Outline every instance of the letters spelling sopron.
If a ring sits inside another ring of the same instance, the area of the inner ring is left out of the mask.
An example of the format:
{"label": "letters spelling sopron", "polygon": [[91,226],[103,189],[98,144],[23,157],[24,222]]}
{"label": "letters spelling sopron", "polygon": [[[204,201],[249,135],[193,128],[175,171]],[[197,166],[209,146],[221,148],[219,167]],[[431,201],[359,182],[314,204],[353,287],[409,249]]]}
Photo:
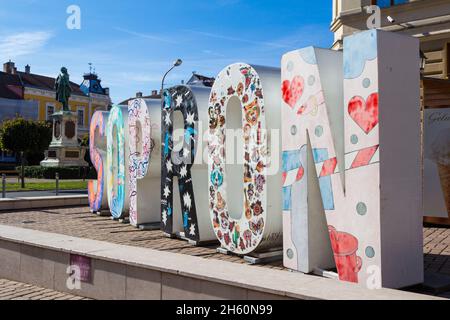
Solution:
{"label": "letters spelling sopron", "polygon": [[[303,272],[336,267],[340,280],[364,284],[372,288],[374,283],[393,288],[421,283],[423,276],[421,229],[420,121],[419,110],[412,107],[419,102],[418,41],[409,37],[373,30],[346,37],[343,52],[309,48],[289,52],[283,56],[281,70],[273,68],[257,68],[241,63],[230,65],[221,71],[205,102],[192,87],[178,86],[165,91],[162,101],[150,107],[137,98],[127,107],[115,106],[110,113],[96,112],[93,117],[90,131],[91,157],[98,172],[98,181],[89,183],[89,200],[92,211],[108,210],[117,218],[129,215],[134,226],[161,220],[161,228],[168,233],[182,232],[185,237],[197,243],[215,238],[228,250],[237,254],[245,254],[283,246],[285,267]],[[243,164],[232,167],[225,160],[230,151],[227,127],[232,127],[235,118],[241,130],[242,148],[236,151],[243,157]],[[175,111],[183,113],[184,129],[182,148],[177,152],[174,146],[174,116]],[[156,176],[160,181],[160,187],[138,187],[139,181],[150,173],[149,164],[158,163]],[[207,169],[192,163],[197,154],[201,159],[199,124],[205,129]],[[157,196],[150,205],[139,206],[141,192]],[[160,208],[160,216],[146,221],[144,211],[150,208]],[[179,215],[182,226],[175,228],[174,214]],[[282,167],[270,171],[269,167],[279,160]],[[282,142],[277,135],[268,129],[281,129]],[[157,131],[151,128],[160,121]]]}

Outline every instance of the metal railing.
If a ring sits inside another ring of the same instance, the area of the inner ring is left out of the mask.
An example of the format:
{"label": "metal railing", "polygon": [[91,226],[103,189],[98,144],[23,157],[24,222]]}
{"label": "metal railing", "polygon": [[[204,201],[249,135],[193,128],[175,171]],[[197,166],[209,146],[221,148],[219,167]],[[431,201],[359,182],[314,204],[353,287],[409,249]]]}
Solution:
{"label": "metal railing", "polygon": [[[4,199],[7,197],[6,190],[7,183],[6,178],[6,174],[2,174],[2,198]],[[58,196],[59,196],[60,192],[59,185],[59,179],[60,181],[59,173],[56,173],[55,176],[55,195]]]}

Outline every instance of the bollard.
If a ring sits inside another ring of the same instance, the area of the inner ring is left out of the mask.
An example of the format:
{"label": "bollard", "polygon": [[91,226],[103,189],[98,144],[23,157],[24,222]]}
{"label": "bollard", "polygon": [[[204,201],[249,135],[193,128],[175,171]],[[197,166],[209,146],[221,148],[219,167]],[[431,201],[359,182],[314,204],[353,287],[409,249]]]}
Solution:
{"label": "bollard", "polygon": [[55,180],[56,188],[56,196],[60,195],[59,194],[59,173],[56,173],[55,176],[56,182]]}
{"label": "bollard", "polygon": [[25,184],[24,169],[25,164],[24,161],[24,153],[23,151],[20,153],[21,157],[21,188],[23,189],[25,188]]}
{"label": "bollard", "polygon": [[4,174],[2,174],[2,198],[6,198],[6,175]]}

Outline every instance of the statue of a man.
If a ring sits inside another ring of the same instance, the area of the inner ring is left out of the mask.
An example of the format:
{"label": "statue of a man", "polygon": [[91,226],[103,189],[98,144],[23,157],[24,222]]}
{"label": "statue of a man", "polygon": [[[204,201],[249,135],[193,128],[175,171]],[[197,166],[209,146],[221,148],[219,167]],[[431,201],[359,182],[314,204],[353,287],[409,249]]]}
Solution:
{"label": "statue of a man", "polygon": [[61,73],[57,78],[55,82],[56,98],[57,101],[61,103],[63,107],[63,111],[70,111],[69,106],[69,99],[71,95],[72,90],[70,84],[68,70],[64,67],[61,68]]}

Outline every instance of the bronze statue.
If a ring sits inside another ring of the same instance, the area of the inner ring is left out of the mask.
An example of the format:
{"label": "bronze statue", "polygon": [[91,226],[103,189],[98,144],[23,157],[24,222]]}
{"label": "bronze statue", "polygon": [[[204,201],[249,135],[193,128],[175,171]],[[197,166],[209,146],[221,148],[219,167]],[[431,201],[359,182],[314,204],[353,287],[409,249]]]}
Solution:
{"label": "bronze statue", "polygon": [[61,103],[63,107],[63,111],[70,111],[69,106],[69,99],[71,95],[72,90],[70,84],[68,70],[64,67],[61,68],[61,73],[57,78],[55,82],[56,98],[57,101]]}

